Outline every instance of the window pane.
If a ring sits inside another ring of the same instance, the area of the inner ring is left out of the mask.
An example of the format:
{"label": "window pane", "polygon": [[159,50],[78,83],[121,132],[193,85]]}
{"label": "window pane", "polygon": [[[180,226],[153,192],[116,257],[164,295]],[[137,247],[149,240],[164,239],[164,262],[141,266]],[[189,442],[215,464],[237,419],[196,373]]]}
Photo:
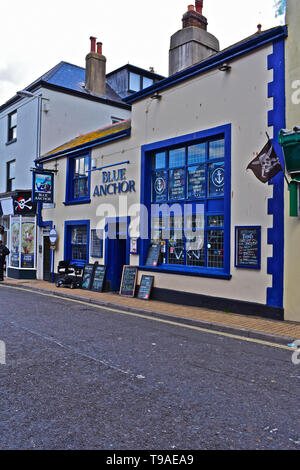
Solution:
{"label": "window pane", "polygon": [[172,200],[181,200],[185,199],[185,168],[180,168],[182,169],[178,169],[169,171],[169,199]]}
{"label": "window pane", "polygon": [[220,158],[224,159],[225,155],[225,144],[224,139],[220,139],[222,140],[213,141],[209,143],[209,158],[212,159],[216,158]]}
{"label": "window pane", "polygon": [[223,230],[211,230],[207,232],[208,234],[207,247],[208,263],[208,267],[220,268],[224,268],[223,251],[224,234]]}
{"label": "window pane", "polygon": [[192,164],[201,163],[205,162],[206,152],[206,143],[202,143],[197,145],[189,146],[188,149],[188,164]]}
{"label": "window pane", "polygon": [[15,112],[11,114],[10,117],[10,127],[15,127],[17,124],[17,112]]}
{"label": "window pane", "polygon": [[102,257],[103,255],[103,234],[102,230],[92,230],[91,233],[91,253],[93,257]]}
{"label": "window pane", "polygon": [[153,79],[151,79],[147,77],[143,77],[143,89],[148,87],[152,85],[153,83]]}
{"label": "window pane", "polygon": [[218,163],[214,163],[210,165],[209,166],[209,196],[212,197],[224,196],[224,188],[225,180],[224,163],[222,162]]}
{"label": "window pane", "polygon": [[215,215],[213,216],[209,216],[208,219],[208,226],[213,227],[223,227],[224,225],[224,215]]}
{"label": "window pane", "polygon": [[201,165],[197,166],[188,168],[188,199],[196,199],[205,198],[206,191],[205,178],[205,165]]}
{"label": "window pane", "polygon": [[168,242],[168,264],[183,265],[184,265],[184,241],[183,232],[180,230],[174,230],[176,231],[171,231],[170,236],[170,238]]}
{"label": "window pane", "polygon": [[179,149],[171,150],[169,153],[169,167],[172,168],[176,168],[182,166],[184,166],[186,162],[185,155],[185,148],[181,148]]}
{"label": "window pane", "polygon": [[79,198],[88,196],[88,178],[81,178],[79,179],[75,179],[74,182],[74,198]]}
{"label": "window pane", "polygon": [[77,260],[87,260],[87,246],[85,245],[72,245],[72,259]]}
{"label": "window pane", "polygon": [[136,92],[140,90],[140,75],[139,75],[135,73],[130,72],[129,77],[129,89]]}
{"label": "window pane", "polygon": [[152,176],[152,202],[156,202],[158,203],[164,201],[166,201],[167,197],[167,172],[165,171],[161,171],[159,172],[155,172]]}
{"label": "window pane", "polygon": [[15,162],[10,162],[8,168],[8,178],[10,179],[15,178],[15,163],[17,162],[13,161]]}
{"label": "window pane", "polygon": [[156,153],[153,158],[153,169],[161,169],[166,167],[166,152],[159,152],[161,153]]}
{"label": "window pane", "polygon": [[73,227],[72,230],[72,235],[71,242],[75,244],[77,243],[78,245],[79,243],[86,244],[87,242],[87,230],[86,226],[81,226],[83,227]]}
{"label": "window pane", "polygon": [[186,234],[187,239],[186,240],[186,255],[187,265],[192,266],[205,266],[205,260],[204,237],[204,231],[197,231]]}

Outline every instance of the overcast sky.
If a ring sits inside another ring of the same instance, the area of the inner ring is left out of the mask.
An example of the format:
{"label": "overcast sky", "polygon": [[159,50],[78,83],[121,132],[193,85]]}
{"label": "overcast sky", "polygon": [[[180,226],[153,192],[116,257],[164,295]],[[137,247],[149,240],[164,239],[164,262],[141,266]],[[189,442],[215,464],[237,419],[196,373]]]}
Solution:
{"label": "overcast sky", "polygon": [[[182,27],[181,19],[189,4],[196,3],[192,0],[81,0],[53,0],[46,2],[39,0],[14,0],[1,2],[0,55],[0,104],[8,100],[18,90],[22,89],[61,61],[66,61],[84,67],[86,54],[90,51],[89,35],[96,36],[103,44],[103,53],[107,59],[107,73],[127,63],[148,69],[151,65],[156,72],[164,75],[168,75],[168,55],[170,36]],[[263,25],[264,30],[282,23],[285,17],[275,17],[275,0],[204,0],[204,14],[208,20],[208,30],[219,39],[221,48],[226,47],[256,32],[258,22]]]}

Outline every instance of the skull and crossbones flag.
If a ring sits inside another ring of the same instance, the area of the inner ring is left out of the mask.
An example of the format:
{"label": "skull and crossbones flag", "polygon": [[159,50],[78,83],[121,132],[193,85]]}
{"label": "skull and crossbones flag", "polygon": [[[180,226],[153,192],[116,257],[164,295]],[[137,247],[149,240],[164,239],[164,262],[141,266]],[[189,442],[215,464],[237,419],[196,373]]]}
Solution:
{"label": "skull and crossbones flag", "polygon": [[266,183],[279,173],[281,171],[283,171],[280,161],[270,140],[270,138],[267,143],[257,157],[248,165],[247,170],[251,169],[256,177],[263,183]]}

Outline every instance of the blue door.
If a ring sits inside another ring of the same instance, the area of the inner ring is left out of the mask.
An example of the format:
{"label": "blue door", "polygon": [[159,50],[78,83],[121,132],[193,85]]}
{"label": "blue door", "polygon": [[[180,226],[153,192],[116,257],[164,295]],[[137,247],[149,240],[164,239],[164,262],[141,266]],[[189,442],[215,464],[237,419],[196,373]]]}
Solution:
{"label": "blue door", "polygon": [[[107,265],[106,280],[109,290],[114,291],[119,291],[120,287],[121,280],[123,268],[124,265],[129,264],[129,241],[127,237],[127,222],[126,225],[126,230],[124,233],[124,227],[121,227],[121,225],[113,223],[113,228],[108,227],[108,236],[106,242],[105,264]],[[109,236],[110,233],[114,233],[114,229],[116,231],[114,236],[111,239]]]}

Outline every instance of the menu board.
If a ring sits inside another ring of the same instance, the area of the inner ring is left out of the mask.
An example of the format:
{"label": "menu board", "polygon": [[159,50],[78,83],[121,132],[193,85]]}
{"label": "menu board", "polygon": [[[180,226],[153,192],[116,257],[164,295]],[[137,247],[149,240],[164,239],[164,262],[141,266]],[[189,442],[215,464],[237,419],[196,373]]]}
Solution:
{"label": "menu board", "polygon": [[145,300],[149,300],[154,281],[154,276],[146,275],[142,275],[141,281],[138,294],[138,298],[141,299]]}
{"label": "menu board", "polygon": [[236,227],[236,267],[241,268],[245,268],[260,269],[261,247],[261,227]]}
{"label": "menu board", "polygon": [[93,280],[91,288],[92,291],[101,292],[103,291],[103,287],[106,271],[106,266],[98,265],[95,267]]}
{"label": "menu board", "polygon": [[136,266],[124,266],[123,269],[121,284],[119,293],[123,296],[134,297],[135,293],[135,289],[137,280],[137,274],[138,270]]}
{"label": "menu board", "polygon": [[169,182],[169,199],[172,200],[180,200],[185,199],[185,169],[180,168],[182,169],[175,169],[170,171]]}
{"label": "menu board", "polygon": [[190,199],[195,198],[204,198],[205,196],[205,184],[206,180],[205,175],[205,166],[203,165],[199,165],[201,166],[189,167],[188,172],[188,196]]}
{"label": "menu board", "polygon": [[94,264],[86,264],[84,267],[82,279],[82,283],[81,285],[82,289],[89,290],[91,289],[93,277],[94,269]]}
{"label": "menu board", "polygon": [[148,266],[156,267],[159,264],[161,252],[161,244],[159,243],[150,243],[148,250],[147,258],[146,261],[145,265]]}

